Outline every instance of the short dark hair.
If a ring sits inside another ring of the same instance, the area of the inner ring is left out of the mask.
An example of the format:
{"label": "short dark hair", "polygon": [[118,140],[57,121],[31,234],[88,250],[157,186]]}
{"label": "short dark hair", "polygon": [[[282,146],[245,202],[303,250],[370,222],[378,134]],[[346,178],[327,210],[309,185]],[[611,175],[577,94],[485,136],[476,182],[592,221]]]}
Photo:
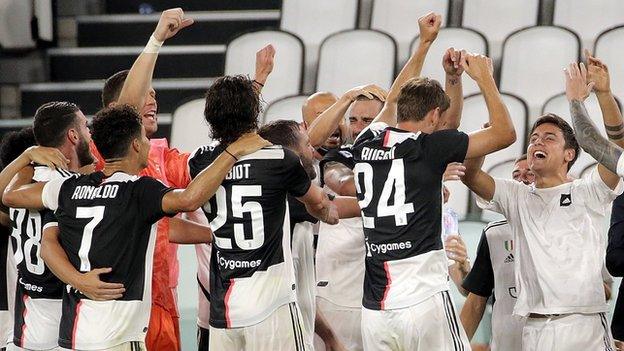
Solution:
{"label": "short dark hair", "polygon": [[118,100],[125,81],[129,73],[129,70],[125,70],[118,72],[111,76],[106,80],[103,88],[101,97],[103,106],[105,108],[109,106],[109,104]]}
{"label": "short dark hair", "polygon": [[529,139],[536,128],[543,124],[552,124],[558,127],[561,131],[563,135],[565,142],[564,149],[572,149],[576,152],[573,160],[568,163],[568,172],[578,158],[580,153],[580,147],[574,133],[574,131],[570,124],[558,115],[552,113],[548,113],[538,118],[533,125],[529,134]]}
{"label": "short dark hair", "polygon": [[397,118],[400,123],[407,120],[420,121],[424,119],[428,112],[436,108],[440,108],[441,112],[446,111],[450,105],[450,99],[438,81],[425,77],[411,78],[401,89],[397,102]]}
{"label": "short dark hair", "polygon": [[2,137],[2,141],[0,145],[0,169],[2,169],[18,157],[23,151],[32,146],[36,145],[35,138],[32,127],[27,127],[20,130],[7,133]]}
{"label": "short dark hair", "polygon": [[47,147],[58,147],[62,145],[68,129],[76,125],[76,114],[80,109],[76,104],[64,101],[55,101],[46,103],[39,107],[35,113],[33,124],[33,130],[37,144]]}
{"label": "short dark hair", "polygon": [[518,157],[514,160],[514,165],[524,160],[527,160],[527,153],[524,153]]}
{"label": "short dark hair", "polygon": [[299,139],[301,131],[299,123],[292,120],[276,120],[266,124],[259,129],[258,133],[260,136],[273,144],[282,146],[289,149],[297,149],[298,147]]}
{"label": "short dark hair", "polygon": [[258,116],[261,111],[259,95],[253,85],[252,81],[247,77],[240,75],[234,76],[226,76],[218,78],[209,88],[206,93],[204,115],[206,120],[211,128],[213,138],[221,143],[226,145],[236,141],[239,137],[248,132],[255,131],[258,127]]}
{"label": "short dark hair", "polygon": [[104,159],[121,158],[126,156],[131,143],[135,138],[139,138],[141,134],[142,123],[142,119],[134,108],[128,105],[121,105],[104,109],[98,112],[93,120],[92,127],[92,138],[98,150]]}

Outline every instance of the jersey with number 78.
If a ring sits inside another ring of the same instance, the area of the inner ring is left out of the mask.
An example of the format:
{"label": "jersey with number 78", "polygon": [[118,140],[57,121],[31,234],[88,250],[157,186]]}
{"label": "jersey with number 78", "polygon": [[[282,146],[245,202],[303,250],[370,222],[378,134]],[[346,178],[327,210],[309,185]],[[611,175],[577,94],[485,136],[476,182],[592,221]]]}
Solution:
{"label": "jersey with number 78", "polygon": [[[256,324],[267,318],[277,307],[296,301],[295,280],[290,245],[290,230],[287,194],[300,198],[308,192],[311,182],[298,156],[291,151],[280,146],[269,146],[242,158],[237,161],[213,197],[202,207],[213,231],[213,244],[210,263],[210,325],[217,328],[231,328],[244,327]],[[224,149],[222,145],[202,146],[189,157],[190,174],[193,178],[212,163]]]}
{"label": "jersey with number 78", "polygon": [[403,308],[416,304],[439,292],[448,289],[448,266],[441,239],[442,177],[448,163],[463,161],[468,148],[468,136],[456,130],[446,130],[430,134],[410,132],[390,127],[383,123],[374,123],[362,132],[355,141],[353,151],[355,162],[354,174],[358,199],[362,213],[366,250],[363,306],[369,309],[380,310]]}

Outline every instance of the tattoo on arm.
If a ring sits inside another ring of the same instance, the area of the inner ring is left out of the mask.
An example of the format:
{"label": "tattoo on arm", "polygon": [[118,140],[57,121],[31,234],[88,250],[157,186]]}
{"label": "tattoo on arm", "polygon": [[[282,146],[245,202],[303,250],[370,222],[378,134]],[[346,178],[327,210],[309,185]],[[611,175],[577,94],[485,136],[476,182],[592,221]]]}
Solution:
{"label": "tattoo on arm", "polygon": [[581,147],[601,164],[612,172],[617,173],[617,164],[623,150],[619,147],[602,136],[598,128],[594,125],[589,116],[583,102],[574,100],[570,102],[570,109],[572,117],[573,125],[578,141]]}
{"label": "tattoo on arm", "polygon": [[610,140],[619,140],[624,138],[624,123],[621,124],[617,126],[614,126],[604,125],[608,136]]}
{"label": "tattoo on arm", "polygon": [[459,83],[459,79],[457,78],[451,78],[448,80],[449,84],[453,86],[458,84]]}

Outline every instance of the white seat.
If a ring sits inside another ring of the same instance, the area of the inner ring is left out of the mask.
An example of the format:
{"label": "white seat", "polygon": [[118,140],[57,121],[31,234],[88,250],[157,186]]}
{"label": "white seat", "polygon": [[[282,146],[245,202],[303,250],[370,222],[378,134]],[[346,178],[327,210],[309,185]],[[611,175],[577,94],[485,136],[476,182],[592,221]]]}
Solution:
{"label": "white seat", "polygon": [[[484,163],[483,169],[487,169],[506,160],[514,159],[526,152],[525,147],[525,136],[527,132],[527,110],[525,102],[521,99],[515,96],[507,94],[502,94],[503,101],[507,107],[516,130],[517,141],[509,147],[487,156]],[[468,133],[481,129],[484,123],[488,122],[489,116],[485,100],[481,94],[477,94],[465,98],[463,108],[462,118],[459,130]]]}
{"label": "white seat", "polygon": [[201,98],[186,102],[177,107],[173,113],[171,129],[171,146],[176,148],[183,152],[191,152],[201,146],[212,143],[211,132],[210,128],[204,118],[205,99]]}
{"label": "white seat", "polygon": [[611,27],[624,24],[624,1],[618,0],[594,0],[590,1],[580,0],[556,0],[554,5],[553,22],[554,25],[560,25],[575,31],[580,37],[584,48],[592,49],[594,41],[600,32]]}
{"label": "white seat", "polygon": [[35,47],[35,43],[32,39],[31,21],[33,10],[33,1],[15,0],[5,0],[0,2],[0,46],[4,49],[30,49]]}
{"label": "white seat", "polygon": [[[514,166],[515,158],[504,161],[498,163],[494,165],[489,168],[485,168],[488,174],[494,178],[511,179]],[[504,219],[504,216],[498,213],[488,210],[483,210],[481,216],[482,221],[490,222],[499,220]]]}
{"label": "white seat", "polygon": [[[488,55],[488,47],[487,42],[484,36],[474,30],[459,28],[443,28],[440,31],[436,40],[430,48],[424,63],[421,75],[436,79],[444,86],[445,80],[445,73],[442,64],[442,58],[445,52],[449,47],[453,47],[457,49],[464,49],[470,52]],[[477,85],[467,74],[463,76],[463,91],[464,95],[469,95],[480,91]],[[414,53],[418,49],[419,39],[417,36],[411,44],[410,53]]]}
{"label": "white seat", "polygon": [[294,120],[298,122],[302,122],[302,107],[308,96],[306,95],[296,95],[282,98],[273,102],[265,109],[262,122],[267,123],[272,121],[281,119]]}
{"label": "white seat", "polygon": [[522,98],[527,102],[531,118],[538,114],[545,101],[550,97],[558,93],[565,87],[564,82],[563,70],[569,63],[578,61],[580,44],[576,35],[570,31],[559,27],[542,26],[525,29],[520,31],[507,38],[504,45],[501,72],[500,87],[502,91],[514,94]]}
{"label": "white seat", "polygon": [[373,29],[387,33],[393,37],[397,43],[398,47],[398,57],[401,64],[407,58],[410,52],[410,45],[413,38],[419,34],[418,18],[430,12],[434,12],[442,15],[442,25],[446,27],[449,9],[449,1],[443,0],[375,0],[373,3],[370,26]]}
{"label": "white seat", "polygon": [[513,32],[522,28],[537,25],[540,0],[508,0],[502,1],[480,0],[464,0],[462,27],[474,29],[484,34],[490,45],[490,54],[493,59],[499,60],[501,56],[502,44],[504,39]]}
{"label": "white seat", "polygon": [[283,0],[282,3],[280,28],[296,35],[302,39],[305,45],[305,79],[304,92],[310,92],[314,89],[320,42],[332,34],[342,31],[356,28],[359,2],[355,0],[317,0],[313,1],[305,0]]}
{"label": "white seat", "polygon": [[273,45],[276,51],[274,69],[262,90],[262,97],[265,102],[269,103],[285,96],[300,94],[302,82],[304,51],[303,44],[299,38],[287,32],[266,30],[246,33],[234,39],[228,44],[225,61],[225,75],[246,74],[253,78],[255,68],[256,52],[269,43]]}
{"label": "white seat", "polygon": [[447,205],[453,209],[458,214],[460,219],[465,218],[468,212],[469,206],[470,192],[468,188],[460,181],[445,181],[444,184],[450,192],[450,196]]}
{"label": "white seat", "polygon": [[[564,92],[551,98],[543,105],[542,114],[549,113],[553,113],[560,116],[572,125],[572,122],[569,108],[569,104]],[[604,129],[602,115],[598,101],[594,94],[592,94],[585,100],[585,106],[589,115],[593,122],[600,130],[603,136],[607,137],[606,131]],[[583,170],[589,165],[596,162],[590,155],[583,151],[582,150],[577,160],[570,170],[570,174],[575,177],[579,177]]]}
{"label": "white seat", "polygon": [[621,65],[621,61],[624,54],[624,48],[622,44],[624,41],[624,26],[620,26],[606,31],[599,35],[596,41],[594,51],[595,55],[608,65],[613,92],[620,98],[624,98],[624,69]]}
{"label": "white seat", "polygon": [[385,33],[371,30],[353,30],[335,34],[329,37],[321,44],[318,69],[316,91],[331,91],[339,95],[355,86],[374,83],[385,89],[389,89],[394,79],[396,56],[396,45],[393,39]]}

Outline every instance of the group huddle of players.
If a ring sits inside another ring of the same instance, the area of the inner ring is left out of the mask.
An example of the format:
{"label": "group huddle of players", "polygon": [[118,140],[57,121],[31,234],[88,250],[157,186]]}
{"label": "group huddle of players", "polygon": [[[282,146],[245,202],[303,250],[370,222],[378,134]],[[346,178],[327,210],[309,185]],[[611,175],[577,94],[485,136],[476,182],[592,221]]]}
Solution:
{"label": "group huddle of players", "polygon": [[[540,117],[530,130],[527,154],[516,161],[513,180],[497,179],[480,170],[484,156],[512,145],[518,136],[495,83],[490,58],[449,48],[441,61],[446,74],[445,89],[435,80],[419,76],[429,48],[438,35],[442,16],[431,13],[419,18],[420,43],[387,93],[373,84],[354,88],[339,97],[323,92],[312,95],[302,108],[304,123],[284,119],[259,126],[262,89],[273,68],[274,48],[269,45],[258,52],[254,80],[243,76],[221,76],[207,89],[204,114],[215,142],[187,154],[169,148],[165,139],[149,139],[157,130],[157,103],[150,81],[162,43],[193,23],[180,9],[165,10],[150,40],[130,70],[109,77],[102,93],[103,107],[91,124],[72,102],[50,102],[38,108],[32,127],[5,138],[0,154],[4,168],[0,174],[4,222],[11,226],[11,243],[0,248],[6,274],[3,304],[12,312],[1,314],[3,331],[8,333],[8,349],[146,350],[180,350],[177,302],[177,244],[196,244],[199,294],[198,338],[200,350],[313,350],[317,333],[316,349],[335,350],[471,350],[470,342],[492,292],[495,296],[491,350],[615,350],[607,319],[603,270],[606,242],[599,225],[609,204],[622,192],[622,149],[599,134],[582,103],[594,89],[612,140],[624,130],[621,114],[610,90],[608,70],[598,59],[589,56],[588,65],[573,63],[564,71],[574,128],[553,113]],[[460,178],[478,197],[479,206],[503,214],[507,220],[490,224],[484,232],[473,268],[466,257],[466,248],[457,232],[443,229],[450,212],[442,210],[447,195],[442,181]],[[462,110],[462,75],[476,81],[486,101],[490,123],[469,135],[458,131]],[[580,153],[580,145],[600,163],[588,178],[573,180],[566,174]],[[449,276],[468,297],[461,313],[457,311],[449,293]],[[319,238],[315,253],[314,232]]]}

